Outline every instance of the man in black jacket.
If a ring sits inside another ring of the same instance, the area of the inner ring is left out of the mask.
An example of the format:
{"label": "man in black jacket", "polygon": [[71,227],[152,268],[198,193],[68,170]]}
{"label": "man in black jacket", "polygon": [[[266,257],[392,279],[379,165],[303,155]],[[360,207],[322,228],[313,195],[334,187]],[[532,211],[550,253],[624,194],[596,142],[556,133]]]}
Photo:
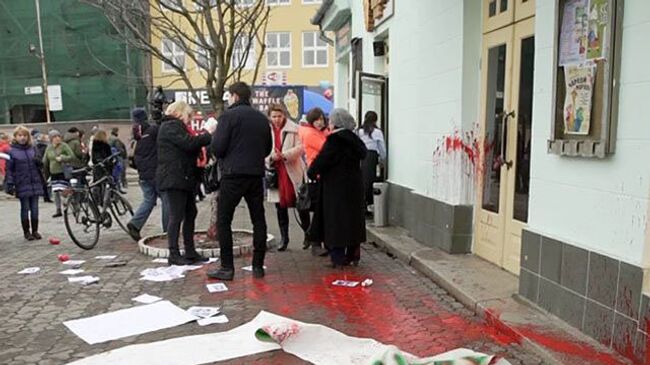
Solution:
{"label": "man in black jacket", "polygon": [[271,153],[272,147],[271,129],[267,117],[250,105],[251,88],[243,82],[237,82],[229,87],[230,98],[228,110],[223,113],[219,119],[217,129],[213,137],[211,151],[220,162],[222,176],[217,210],[218,234],[221,252],[221,269],[208,272],[209,277],[224,280],[232,280],[234,276],[233,248],[231,224],[236,207],[243,197],[247,203],[254,229],[253,239],[254,251],[252,264],[254,277],[259,278],[264,276],[264,259],[266,248],[267,229],[263,205],[264,197],[263,177],[265,172],[264,159]]}
{"label": "man in black jacket", "polygon": [[[135,108],[132,114],[140,132],[134,153],[134,157],[139,176],[139,182],[143,195],[143,200],[131,220],[127,225],[129,233],[134,240],[140,241],[140,232],[150,215],[156,204],[159,197],[162,198],[156,186],[157,150],[157,139],[159,126],[155,124],[150,125],[146,120],[146,112],[140,108]],[[166,232],[168,219],[168,210],[163,199],[162,212],[162,222],[163,232]],[[145,120],[137,120],[142,117],[142,113],[145,113]]]}

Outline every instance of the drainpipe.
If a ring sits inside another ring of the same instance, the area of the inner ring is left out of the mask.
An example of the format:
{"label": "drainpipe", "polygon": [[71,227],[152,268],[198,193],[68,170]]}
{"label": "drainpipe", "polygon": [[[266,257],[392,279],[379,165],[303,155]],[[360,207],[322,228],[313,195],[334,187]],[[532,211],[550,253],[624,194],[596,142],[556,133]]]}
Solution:
{"label": "drainpipe", "polygon": [[319,29],[320,33],[319,38],[331,46],[334,46],[335,42],[324,33],[326,32],[322,29],[322,25],[319,24]]}

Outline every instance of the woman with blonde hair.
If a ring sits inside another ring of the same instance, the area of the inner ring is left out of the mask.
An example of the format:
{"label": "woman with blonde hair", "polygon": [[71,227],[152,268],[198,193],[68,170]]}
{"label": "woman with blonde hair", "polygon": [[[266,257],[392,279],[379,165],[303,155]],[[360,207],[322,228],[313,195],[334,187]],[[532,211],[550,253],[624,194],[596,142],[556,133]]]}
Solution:
{"label": "woman with blonde hair", "polygon": [[[184,265],[208,261],[195,250],[194,236],[195,222],[197,214],[196,202],[194,193],[200,177],[197,162],[203,146],[209,145],[212,139],[210,133],[214,132],[214,125],[206,126],[209,133],[199,133],[192,129],[191,125],[193,110],[185,101],[176,101],[167,107],[158,135],[158,165],[156,173],[156,180],[158,188],[162,193],[169,210],[169,217],[167,225],[168,242],[170,253],[168,260],[169,265]],[[178,243],[182,223],[185,255],[181,256]]]}
{"label": "woman with blonde hair", "polygon": [[42,238],[38,231],[39,218],[38,203],[39,197],[44,195],[43,186],[40,171],[42,164],[37,157],[37,153],[32,144],[31,132],[25,126],[18,126],[14,131],[12,144],[9,153],[10,157],[6,171],[6,191],[20,200],[21,208],[21,222],[25,239],[30,241],[33,240],[38,240]]}

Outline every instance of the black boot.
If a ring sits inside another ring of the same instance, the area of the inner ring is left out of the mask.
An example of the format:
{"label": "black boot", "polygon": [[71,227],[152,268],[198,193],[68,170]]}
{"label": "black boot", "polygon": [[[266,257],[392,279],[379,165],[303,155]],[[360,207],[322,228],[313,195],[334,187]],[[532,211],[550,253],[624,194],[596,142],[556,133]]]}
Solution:
{"label": "black boot", "polygon": [[42,237],[38,231],[39,223],[40,222],[36,219],[32,219],[31,224],[32,236],[35,240],[39,240],[43,238]]}
{"label": "black boot", "polygon": [[170,254],[168,258],[168,264],[171,265],[177,265],[181,266],[188,265],[192,264],[192,261],[189,260],[182,256],[178,250],[178,249],[174,250],[170,248]]}
{"label": "black boot", "polygon": [[204,257],[199,254],[196,250],[193,243],[190,245],[185,244],[185,258],[193,263],[204,263],[209,261],[209,258]]}
{"label": "black boot", "polygon": [[258,251],[253,253],[252,267],[253,277],[256,278],[261,278],[265,276],[264,263],[265,252],[260,252]]}
{"label": "black boot", "polygon": [[286,251],[289,243],[289,228],[287,224],[286,226],[282,226],[280,227],[281,235],[281,245],[278,249],[278,251]]}
{"label": "black boot", "polygon": [[21,222],[23,231],[24,233],[24,238],[29,241],[35,240],[33,239],[35,238],[31,235],[30,230],[30,225],[29,220],[22,220]]}
{"label": "black boot", "polygon": [[323,257],[321,256],[326,256],[328,252],[325,248],[323,248],[321,243],[312,243],[311,248],[311,252],[312,256],[318,256]]}

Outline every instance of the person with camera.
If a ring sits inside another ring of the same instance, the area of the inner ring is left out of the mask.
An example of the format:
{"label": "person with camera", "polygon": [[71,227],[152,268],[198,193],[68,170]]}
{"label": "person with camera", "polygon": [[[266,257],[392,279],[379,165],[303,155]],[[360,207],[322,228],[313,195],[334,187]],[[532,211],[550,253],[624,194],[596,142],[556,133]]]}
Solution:
{"label": "person with camera", "polygon": [[[298,126],[287,118],[284,106],[277,104],[271,104],[268,113],[271,122],[272,132],[273,150],[266,160],[267,171],[267,181],[268,201],[275,204],[281,236],[281,244],[277,251],[285,251],[289,243],[289,217],[288,208],[296,208],[296,194],[300,185],[304,181],[305,165],[302,143],[298,134]],[[310,211],[298,210],[300,224],[304,232],[308,230],[310,223]],[[304,242],[308,242],[306,232]]]}
{"label": "person with camera", "polygon": [[40,171],[40,167],[43,162],[38,160],[36,151],[32,143],[32,137],[30,132],[25,126],[20,126],[15,129],[13,136],[13,141],[9,152],[10,158],[8,161],[6,171],[6,185],[7,193],[14,196],[20,200],[21,212],[20,211],[21,223],[25,239],[29,241],[39,240],[43,237],[38,233],[39,222],[39,212],[38,205],[39,197],[44,195],[43,186]]}
{"label": "person with camera", "polygon": [[147,121],[147,115],[145,110],[141,108],[135,108],[132,113],[132,117],[134,122],[134,133],[137,126],[137,141],[134,152],[134,158],[135,164],[139,177],[139,184],[142,192],[143,198],[142,202],[135,212],[131,220],[127,223],[127,227],[129,234],[135,241],[139,241],[141,238],[140,232],[157,203],[159,196],[162,201],[162,226],[163,232],[167,233],[168,209],[162,196],[156,185],[156,172],[158,163],[157,158],[157,142],[159,127],[156,123],[150,125]]}
{"label": "person with camera", "polygon": [[272,141],[271,128],[266,116],[251,106],[250,100],[252,92],[250,87],[245,82],[237,82],[229,87],[229,108],[219,117],[217,129],[213,137],[211,148],[213,155],[220,161],[221,171],[221,180],[217,211],[218,234],[221,252],[221,269],[208,272],[209,277],[222,280],[233,280],[234,276],[233,243],[231,226],[235,210],[242,198],[246,201],[254,229],[253,240],[254,248],[252,264],[254,278],[262,278],[265,274],[263,267],[266,249],[267,229],[264,210],[264,193],[263,178],[265,171],[265,158],[272,152]]}
{"label": "person with camera", "polygon": [[[194,239],[195,221],[198,212],[194,195],[197,182],[199,178],[197,160],[202,147],[210,144],[212,130],[207,131],[211,133],[198,133],[192,129],[191,124],[192,109],[185,101],[176,101],[168,106],[165,112],[165,117],[158,133],[156,182],[159,189],[165,196],[169,214],[167,225],[168,244],[170,253],[168,260],[169,265],[185,265],[209,261],[196,251]],[[181,223],[185,250],[185,255],[181,256],[179,246],[179,239]]]}

